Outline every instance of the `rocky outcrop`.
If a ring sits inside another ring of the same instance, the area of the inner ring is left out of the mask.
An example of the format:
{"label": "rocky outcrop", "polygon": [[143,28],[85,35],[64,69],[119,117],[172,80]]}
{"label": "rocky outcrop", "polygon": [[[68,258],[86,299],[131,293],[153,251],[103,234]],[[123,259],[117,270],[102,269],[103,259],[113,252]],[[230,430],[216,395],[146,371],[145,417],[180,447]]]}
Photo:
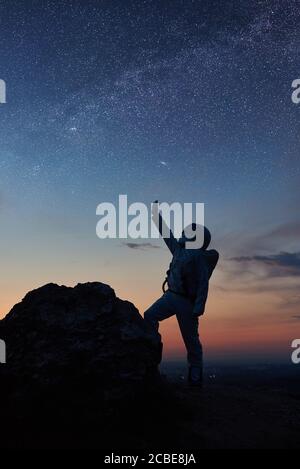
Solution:
{"label": "rocky outcrop", "polygon": [[145,447],[153,440],[165,438],[165,434],[173,436],[177,428],[165,431],[165,426],[173,412],[170,408],[170,395],[160,378],[158,367],[161,351],[160,336],[148,330],[145,322],[133,304],[117,298],[112,288],[101,283],[85,283],[72,288],[50,284],[29,293],[10,312],[0,323],[0,338],[5,340],[7,353],[6,364],[0,364],[0,420],[3,431],[1,435],[0,448],[95,448]]}
{"label": "rocky outcrop", "polygon": [[0,367],[1,374],[5,373],[6,380],[14,383],[12,391],[26,392],[26,386],[31,394],[33,386],[47,389],[61,386],[82,387],[92,386],[97,387],[97,392],[107,397],[119,395],[124,397],[127,392],[131,393],[141,386],[156,378],[160,352],[160,339],[149,331],[138,311],[131,303],[118,299],[113,289],[102,283],[79,284],[73,288],[49,284],[27,294],[21,303],[17,304],[0,323],[0,337],[5,340],[7,349],[7,364]]}

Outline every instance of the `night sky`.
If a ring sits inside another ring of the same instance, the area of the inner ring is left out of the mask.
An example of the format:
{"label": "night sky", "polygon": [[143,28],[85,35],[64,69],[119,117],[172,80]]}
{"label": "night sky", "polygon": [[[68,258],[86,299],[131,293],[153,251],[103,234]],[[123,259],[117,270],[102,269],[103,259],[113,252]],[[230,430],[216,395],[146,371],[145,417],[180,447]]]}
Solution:
{"label": "night sky", "polygon": [[[221,254],[220,268],[212,281],[207,317],[203,322],[204,341],[211,352],[257,353],[263,350],[284,360],[300,323],[300,272],[299,221],[300,169],[299,160],[300,108],[291,101],[293,79],[300,78],[300,0],[240,1],[140,1],[7,1],[0,2],[0,76],[7,84],[7,104],[0,105],[0,223],[1,228],[0,317],[29,290],[51,281],[72,285],[80,281],[97,280],[111,284],[119,296],[133,301],[141,312],[160,295],[160,284],[169,261],[169,255],[160,241],[141,243],[132,250],[120,240],[99,240],[96,236],[96,207],[101,202],[116,202],[119,194],[128,194],[129,201],[205,202],[206,223],[213,233],[214,246]],[[169,338],[169,355],[175,356],[183,349],[173,321],[162,329]]]}

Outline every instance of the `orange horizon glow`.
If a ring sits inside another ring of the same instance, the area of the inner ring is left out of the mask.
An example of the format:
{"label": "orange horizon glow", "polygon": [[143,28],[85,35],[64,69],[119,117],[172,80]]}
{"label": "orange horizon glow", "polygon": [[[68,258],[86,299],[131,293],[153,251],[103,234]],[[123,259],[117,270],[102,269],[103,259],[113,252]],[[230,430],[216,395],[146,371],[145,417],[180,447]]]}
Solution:
{"label": "orange horizon glow", "polygon": [[[269,293],[250,295],[234,292],[225,293],[219,291],[213,278],[205,315],[199,320],[199,327],[200,337],[203,344],[206,358],[217,356],[222,358],[229,354],[238,357],[244,355],[260,355],[281,354],[283,360],[288,360],[290,355],[290,345],[295,336],[295,322],[286,320],[279,308],[274,295]],[[149,289],[140,281],[133,290],[130,278],[125,282],[117,278],[116,285],[116,293],[120,298],[132,301],[142,314],[161,294],[160,289],[155,287],[159,287],[160,279],[156,279]],[[176,318],[173,317],[161,323],[160,330],[164,345],[164,359],[167,360],[180,358],[185,359],[186,353],[177,323]],[[8,313],[12,306],[20,301],[28,291],[39,287],[48,281],[37,284],[31,279],[23,287],[21,281],[13,286],[6,284],[0,303],[0,317],[4,317]],[[74,281],[57,282],[72,286],[79,282]],[[103,282],[109,284],[113,287],[114,281],[110,278]],[[83,278],[82,283],[89,280]]]}

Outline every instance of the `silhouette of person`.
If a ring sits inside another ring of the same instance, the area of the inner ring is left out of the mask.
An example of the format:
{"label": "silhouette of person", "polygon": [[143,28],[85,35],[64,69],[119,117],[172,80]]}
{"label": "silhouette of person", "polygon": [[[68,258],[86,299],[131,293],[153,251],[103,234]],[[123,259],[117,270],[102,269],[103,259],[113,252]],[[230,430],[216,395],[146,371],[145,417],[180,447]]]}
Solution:
{"label": "silhouette of person", "polygon": [[[207,250],[211,240],[211,235],[208,229],[204,226],[204,241],[202,247],[197,249],[187,249],[186,243],[195,241],[195,237],[186,237],[186,232],[191,229],[195,232],[200,226],[194,223],[183,232],[181,238],[177,240],[158,212],[157,200],[153,205],[152,215],[161,235],[169,232],[169,237],[163,238],[173,256],[163,287],[163,294],[144,314],[144,318],[149,327],[158,332],[160,322],[176,314],[182,336],[187,352],[187,358],[189,366],[188,383],[193,386],[202,386],[203,376],[203,351],[198,332],[199,316],[203,315],[208,294],[209,280],[220,256],[216,250]],[[169,290],[164,290],[167,284]]]}

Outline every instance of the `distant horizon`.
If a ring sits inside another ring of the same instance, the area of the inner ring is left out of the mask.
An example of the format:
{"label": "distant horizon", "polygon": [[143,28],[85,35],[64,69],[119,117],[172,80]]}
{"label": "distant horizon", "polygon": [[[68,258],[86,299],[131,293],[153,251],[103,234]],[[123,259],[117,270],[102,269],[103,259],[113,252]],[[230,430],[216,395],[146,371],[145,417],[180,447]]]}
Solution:
{"label": "distant horizon", "polygon": [[[204,321],[208,322],[210,318],[205,315],[200,321],[200,332],[205,350],[205,362],[209,365],[214,364],[252,365],[250,364],[269,365],[291,365],[297,368],[297,365],[292,364],[291,359],[292,350],[291,346],[295,334],[291,334],[287,339],[281,338],[280,342],[274,347],[272,340],[267,343],[257,341],[257,338],[253,338],[254,341],[247,342],[241,338],[240,345],[234,344],[230,344],[223,338],[223,345],[210,343],[206,333],[206,329]],[[178,362],[186,363],[186,353],[182,339],[174,317],[161,324],[160,332],[164,343],[164,357],[163,362],[167,363]],[[169,340],[169,335],[170,329],[172,332],[172,341]],[[16,304],[20,302],[29,291],[28,290]],[[73,287],[74,285],[61,284],[61,286]],[[40,288],[45,285],[37,285],[33,290]],[[123,300],[131,301],[127,298],[120,298]],[[15,305],[6,313],[8,314]],[[48,282],[52,284],[57,282]],[[2,319],[7,316],[3,315]]]}

